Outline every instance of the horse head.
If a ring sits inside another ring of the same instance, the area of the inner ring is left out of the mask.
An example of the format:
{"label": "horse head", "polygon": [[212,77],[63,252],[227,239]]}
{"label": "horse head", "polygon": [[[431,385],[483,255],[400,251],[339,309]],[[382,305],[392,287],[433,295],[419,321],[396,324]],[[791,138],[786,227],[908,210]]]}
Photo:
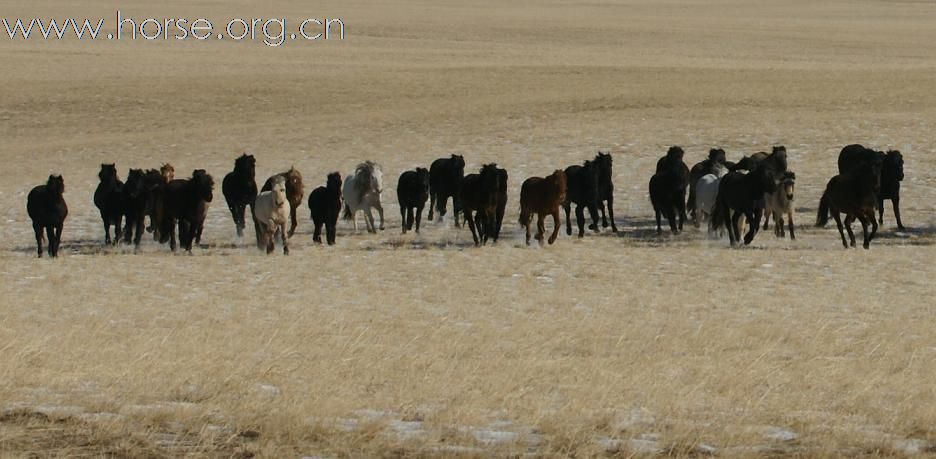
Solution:
{"label": "horse head", "polygon": [[465,161],[462,155],[458,155],[452,154],[451,157],[452,164],[454,165],[453,172],[459,172],[462,177],[464,174]]}
{"label": "horse head", "polygon": [[109,164],[102,164],[98,175],[101,182],[104,183],[112,183],[118,181],[116,165],[113,163]]}
{"label": "horse head", "polygon": [[885,160],[885,169],[889,170],[893,174],[893,178],[897,181],[902,181],[904,178],[904,168],[903,170],[904,163],[902,155],[898,150],[891,150],[887,152]]}
{"label": "horse head", "polygon": [[282,207],[287,200],[286,189],[286,178],[282,176],[276,176],[273,183],[271,187],[271,192],[272,198],[274,203],[277,208]]}
{"label": "horse head", "polygon": [[421,190],[425,192],[428,191],[429,185],[429,171],[424,168],[416,167],[416,178]]}
{"label": "horse head", "polygon": [[612,165],[613,161],[612,157],[610,153],[606,153],[599,151],[597,155],[593,161],[597,166],[599,173],[599,177],[605,180],[610,181],[611,176],[612,172]]}
{"label": "horse head", "polygon": [[253,180],[255,177],[255,169],[256,161],[254,156],[244,153],[235,160],[234,172],[243,177]]}
{"label": "horse head", "polygon": [[286,189],[291,189],[293,194],[300,198],[304,193],[304,187],[302,175],[293,165],[285,174]]}
{"label": "horse head", "polygon": [[64,191],[64,183],[63,179],[61,175],[52,174],[48,178],[46,186],[48,191],[55,196],[61,196]]}
{"label": "horse head", "polygon": [[788,167],[787,160],[787,151],[785,146],[775,146],[772,148],[772,152],[769,157],[778,172],[786,171]]}
{"label": "horse head", "polygon": [[328,174],[326,184],[327,189],[335,191],[340,192],[342,185],[342,181],[340,173],[336,172],[331,172],[333,173]]}
{"label": "horse head", "polygon": [[567,192],[567,176],[563,170],[557,169],[547,178],[551,183],[558,191],[558,196],[557,200],[560,204],[565,201]]}
{"label": "horse head", "polygon": [[755,180],[762,193],[773,194],[781,182],[776,175],[775,171],[770,167],[763,163],[756,165],[753,171],[749,172],[748,176],[750,176],[752,180]]}
{"label": "horse head", "polygon": [[165,183],[171,182],[174,178],[174,174],[175,170],[173,166],[169,163],[164,163],[160,169],[160,173]]}
{"label": "horse head", "polygon": [[668,150],[666,156],[667,160],[671,162],[682,162],[684,157],[684,151],[681,147],[677,146],[671,146]]}
{"label": "horse head", "polygon": [[213,179],[204,169],[197,169],[193,171],[191,182],[194,186],[199,197],[206,202],[211,202],[213,198],[213,188],[214,184]]}
{"label": "horse head", "polygon": [[708,159],[714,164],[720,164],[724,165],[727,161],[726,157],[726,153],[723,149],[719,148],[710,148]]}
{"label": "horse head", "polygon": [[130,169],[124,188],[131,198],[135,199],[144,194],[146,190],[145,176],[142,169]]}
{"label": "horse head", "polygon": [[582,173],[585,178],[583,183],[586,188],[584,191],[588,196],[592,196],[594,200],[597,200],[598,194],[598,189],[600,166],[594,162],[586,159],[583,163]]}

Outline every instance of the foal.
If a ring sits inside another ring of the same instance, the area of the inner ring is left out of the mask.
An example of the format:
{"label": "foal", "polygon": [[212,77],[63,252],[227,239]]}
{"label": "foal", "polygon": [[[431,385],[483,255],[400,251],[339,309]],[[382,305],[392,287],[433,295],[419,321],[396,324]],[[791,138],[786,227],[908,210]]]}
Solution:
{"label": "foal", "polygon": [[795,240],[795,226],[793,221],[794,207],[793,203],[795,183],[795,173],[789,171],[785,172],[780,180],[779,187],[772,193],[765,194],[765,213],[764,230],[768,230],[768,217],[772,215],[775,223],[774,231],[776,236],[781,238],[785,237],[784,222],[783,216],[786,215],[791,240]]}
{"label": "foal", "polygon": [[304,188],[302,175],[295,167],[291,167],[288,171],[274,175],[268,179],[262,187],[261,191],[269,191],[278,176],[284,178],[287,198],[290,203],[290,227],[288,233],[288,237],[292,237],[297,227],[298,223],[296,212],[302,201],[304,194]]}
{"label": "foal", "polygon": [[68,213],[68,208],[63,198],[64,186],[63,178],[59,175],[49,175],[46,185],[40,185],[33,188],[28,195],[27,202],[27,212],[32,222],[36,240],[38,257],[41,258],[43,253],[43,229],[48,237],[48,255],[53,258],[57,257],[60,244],[63,225]]}
{"label": "foal", "polygon": [[283,255],[289,255],[288,239],[286,224],[289,218],[291,205],[288,199],[285,185],[287,181],[282,177],[276,175],[269,190],[261,192],[257,197],[253,208],[255,221],[257,222],[257,230],[258,248],[262,249],[265,245],[267,255],[275,250],[274,242],[276,234],[280,234],[283,245]]}

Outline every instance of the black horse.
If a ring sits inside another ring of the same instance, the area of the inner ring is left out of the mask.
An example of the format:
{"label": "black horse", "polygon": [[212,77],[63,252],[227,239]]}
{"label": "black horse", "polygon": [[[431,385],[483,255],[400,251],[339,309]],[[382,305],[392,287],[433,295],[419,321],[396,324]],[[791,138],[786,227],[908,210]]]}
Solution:
{"label": "black horse", "polygon": [[[123,183],[118,177],[117,170],[114,164],[102,164],[98,175],[100,181],[94,193],[93,202],[100,212],[105,231],[105,244],[117,244],[121,236],[121,223],[125,210],[125,197],[123,191]],[[115,237],[111,239],[110,228],[113,224],[115,228]]]}
{"label": "black horse", "polygon": [[485,164],[478,174],[470,174],[464,177],[460,193],[461,208],[465,219],[471,231],[476,246],[486,243],[489,238],[493,237],[493,230],[496,219],[496,211],[498,203],[499,175],[496,164]]}
{"label": "black horse", "polygon": [[145,171],[141,169],[130,169],[126,182],[123,188],[125,209],[125,223],[123,237],[124,243],[128,244],[132,242],[138,248],[145,230],[144,222],[146,215],[151,215],[151,221],[154,221],[151,210],[155,199],[155,195],[164,183],[162,176],[158,170],[152,169]]}
{"label": "black horse", "polygon": [[321,243],[322,226],[325,227],[327,245],[334,245],[336,238],[336,226],[342,207],[342,181],[341,176],[338,172],[328,173],[326,186],[316,188],[309,194],[308,205],[314,225],[313,241]]}
{"label": "black horse", "polygon": [[186,251],[191,252],[193,244],[202,230],[208,207],[213,198],[214,180],[204,169],[194,170],[191,179],[175,179],[166,184],[163,195],[160,228],[160,243],[170,242],[171,251],[176,251],[176,244],[175,225],[178,224],[179,238],[179,243]]}
{"label": "black horse", "polygon": [[452,197],[455,226],[459,226],[458,214],[461,210],[459,199],[464,173],[465,162],[463,156],[454,154],[449,158],[441,158],[432,162],[429,171],[429,187],[430,205],[428,219],[432,221],[435,209],[438,213],[440,222],[446,211],[447,198]]}
{"label": "black horse", "polygon": [[[593,161],[598,169],[598,207],[601,214],[602,226],[606,228],[610,225],[612,232],[617,232],[617,229],[614,218],[613,205],[613,196],[614,188],[612,178],[612,157],[610,153],[604,153],[599,151]],[[605,208],[605,202],[607,202],[607,214]]]}
{"label": "black horse", "polygon": [[905,230],[901,220],[899,207],[900,195],[900,183],[904,178],[903,164],[904,164],[902,155],[899,151],[893,150],[889,150],[884,158],[881,170],[881,178],[880,191],[878,198],[879,224],[883,224],[884,200],[888,199],[892,201],[893,210],[897,225],[898,230]]}
{"label": "black horse", "polygon": [[716,174],[716,169],[718,165],[728,167],[725,150],[718,148],[712,148],[709,152],[708,158],[696,164],[690,169],[689,180],[689,188],[687,206],[688,213],[694,223],[698,223],[695,206],[696,204],[696,185],[700,178],[709,174]]}
{"label": "black horse", "polygon": [[[864,238],[863,247],[867,250],[879,227],[874,214],[875,207],[878,203],[877,192],[880,188],[880,182],[882,163],[881,158],[873,159],[869,157],[854,167],[849,167],[847,172],[838,175],[830,179],[820,201],[817,217],[817,226],[825,226],[828,220],[829,212],[835,220],[844,248],[854,247],[856,243],[851,227],[854,220],[858,219],[862,225]],[[846,240],[843,228],[847,230],[850,241]],[[844,227],[840,216],[841,212],[845,214]],[[869,222],[872,227],[872,232],[868,232]]]}
{"label": "black horse", "polygon": [[765,193],[773,193],[777,187],[777,177],[772,167],[766,164],[760,164],[748,173],[733,171],[724,176],[720,183],[712,216],[711,225],[712,230],[716,231],[723,225],[728,229],[730,245],[735,246],[741,239],[739,223],[741,217],[745,217],[749,229],[743,239],[745,245],[750,244],[760,228],[760,221],[764,211]]}
{"label": "black horse", "polygon": [[587,227],[598,233],[599,175],[599,168],[590,160],[586,160],[581,166],[577,165],[570,166],[565,169],[567,180],[567,189],[566,198],[563,206],[566,217],[566,229],[567,235],[572,235],[571,216],[571,204],[576,203],[575,214],[579,232],[578,237],[584,237],[585,219],[584,212],[586,208],[590,215],[592,223]]}
{"label": "black horse", "polygon": [[64,187],[63,178],[59,175],[49,175],[46,185],[40,185],[33,188],[27,196],[27,212],[32,222],[36,240],[38,257],[42,258],[43,250],[42,244],[44,239],[43,229],[48,238],[48,255],[53,258],[57,257],[61,240],[63,225],[68,213],[68,208],[63,197]]}
{"label": "black horse", "polygon": [[497,168],[498,178],[497,208],[496,210],[495,221],[492,230],[492,237],[494,242],[496,243],[500,235],[500,233],[508,199],[507,193],[509,176],[507,170],[502,168]]}
{"label": "black horse", "polygon": [[662,234],[661,215],[666,217],[672,232],[677,235],[682,230],[686,216],[686,192],[689,180],[689,169],[683,161],[684,152],[681,147],[674,146],[669,148],[667,155],[658,161],[656,172],[651,178],[649,184],[649,191],[652,204],[654,208],[658,234]]}
{"label": "black horse", "polygon": [[429,171],[424,168],[417,168],[414,170],[406,171],[401,174],[398,181],[397,190],[397,194],[402,220],[402,232],[403,234],[412,229],[415,219],[415,230],[418,235],[419,232],[422,212],[426,202],[429,198]]}
{"label": "black horse", "polygon": [[242,237],[246,222],[246,209],[249,205],[253,215],[253,205],[258,193],[255,178],[255,169],[256,161],[253,155],[244,154],[236,159],[233,171],[227,174],[222,181],[222,191],[235,224],[237,236]]}

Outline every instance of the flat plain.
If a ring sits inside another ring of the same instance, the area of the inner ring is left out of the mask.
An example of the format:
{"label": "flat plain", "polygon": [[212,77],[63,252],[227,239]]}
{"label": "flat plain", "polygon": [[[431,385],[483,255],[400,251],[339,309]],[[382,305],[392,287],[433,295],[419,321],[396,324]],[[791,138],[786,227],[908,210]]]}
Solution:
{"label": "flat plain", "polygon": [[[119,7],[133,17],[341,17],[347,23],[348,40],[283,45],[222,41],[0,41],[0,163],[0,456],[192,456],[335,457],[693,455],[908,456],[936,451],[936,337],[933,326],[936,201],[936,10],[931,3],[908,1],[498,1],[269,2],[129,1]],[[798,240],[779,240],[763,231],[748,248],[733,249],[693,228],[678,236],[656,236],[646,187],[656,161],[671,144],[685,147],[689,163],[702,160],[711,146],[722,146],[732,159],[785,144],[796,179]],[[238,238],[220,192],[220,180],[243,151],[257,155],[259,180],[294,165],[304,174],[307,193],[332,171],[349,172],[362,159],[378,160],[385,173],[386,231],[355,234],[341,221],[337,246],[315,246],[305,203],[290,257],[265,256]],[[172,163],[181,177],[205,167],[218,183],[201,246],[191,255],[175,254],[146,237],[138,253],[127,247],[105,248],[99,215],[91,200],[100,163],[115,161],[123,178],[128,168]],[[394,190],[398,173],[453,153],[464,154],[470,172],[491,161],[510,171],[506,235],[497,245],[473,248],[468,230],[428,222],[420,235],[402,235]],[[816,205],[842,146],[852,143],[902,150],[906,162],[902,206],[907,231],[897,233],[889,202],[881,231],[870,250],[843,250],[834,228],[814,229]],[[593,157],[599,149],[613,152],[618,232],[559,238],[554,246],[527,248],[516,220],[520,182]],[[52,173],[64,174],[69,212],[60,260],[36,259],[25,194]],[[61,4],[0,1],[5,17],[106,17],[113,28],[113,2],[84,0]]]}

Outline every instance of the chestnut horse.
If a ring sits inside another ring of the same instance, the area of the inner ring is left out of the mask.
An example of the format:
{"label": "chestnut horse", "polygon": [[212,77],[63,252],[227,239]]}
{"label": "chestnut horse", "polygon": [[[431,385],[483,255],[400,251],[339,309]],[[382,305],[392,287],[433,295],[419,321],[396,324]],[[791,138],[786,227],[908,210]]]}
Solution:
{"label": "chestnut horse", "polygon": [[544,220],[546,215],[553,216],[554,226],[553,231],[548,240],[548,244],[553,244],[557,237],[561,225],[560,210],[566,199],[567,187],[567,180],[564,170],[555,170],[553,174],[545,178],[539,177],[531,177],[525,180],[521,187],[519,223],[526,229],[526,244],[530,245],[530,226],[533,214],[537,214],[537,231],[536,238],[542,247],[545,230]]}

